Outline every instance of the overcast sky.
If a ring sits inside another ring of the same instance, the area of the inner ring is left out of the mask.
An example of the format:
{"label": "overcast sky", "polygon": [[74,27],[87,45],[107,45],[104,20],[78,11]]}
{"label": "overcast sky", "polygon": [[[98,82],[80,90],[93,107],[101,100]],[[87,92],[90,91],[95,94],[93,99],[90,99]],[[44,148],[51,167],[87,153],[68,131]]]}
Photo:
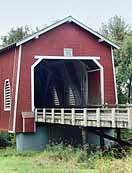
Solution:
{"label": "overcast sky", "polygon": [[67,16],[71,15],[82,22],[96,30],[98,30],[101,25],[102,22],[107,22],[107,20],[115,15],[118,15],[123,17],[126,21],[127,22],[132,25],[132,0],[0,0],[0,36],[5,34],[13,27],[25,25],[27,25],[32,28],[35,28],[36,26],[41,27],[45,25],[45,24],[49,24],[55,21],[56,20],[62,19]]}

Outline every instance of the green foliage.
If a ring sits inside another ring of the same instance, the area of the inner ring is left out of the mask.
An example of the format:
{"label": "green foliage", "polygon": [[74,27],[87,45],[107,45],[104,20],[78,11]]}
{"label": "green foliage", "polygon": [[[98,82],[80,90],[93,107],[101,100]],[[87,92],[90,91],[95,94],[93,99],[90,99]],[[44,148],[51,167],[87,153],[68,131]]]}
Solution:
{"label": "green foliage", "polygon": [[100,30],[102,34],[120,45],[120,50],[114,50],[114,54],[116,71],[117,87],[118,95],[118,99],[119,103],[131,103],[132,101],[132,59],[132,33],[130,25],[125,22],[122,18],[118,16],[113,16],[115,17],[110,18],[106,24],[102,23],[102,27]]}
{"label": "green foliage", "polygon": [[117,68],[117,76],[118,92],[119,98],[121,103],[125,101],[126,102],[131,103],[132,99],[132,35],[128,35],[127,37],[126,35],[122,43],[121,48],[119,52],[118,61],[119,62]]}
{"label": "green foliage", "polygon": [[122,129],[121,132],[121,139],[123,140],[127,140],[131,142],[132,142],[132,130],[126,129]]}
{"label": "green foliage", "polygon": [[12,145],[11,141],[11,137],[12,135],[6,132],[1,132],[0,135],[0,147],[12,146],[10,145]]}
{"label": "green foliage", "polygon": [[11,29],[7,34],[7,35],[1,37],[2,43],[2,47],[4,47],[8,45],[18,41],[22,39],[32,33],[31,29],[26,25],[25,27],[21,26],[22,27],[18,27],[15,29],[16,28],[11,28]]}
{"label": "green foliage", "polygon": [[65,159],[63,160],[68,161],[73,155],[73,148],[71,146],[65,147],[64,145],[60,144],[56,145],[54,145],[54,147],[49,145],[49,147],[48,145],[46,151],[48,151],[49,158],[56,159],[54,160],[58,159],[61,160]]}
{"label": "green foliage", "polygon": [[102,28],[101,26],[100,31],[102,34],[110,39],[111,39],[119,44],[119,43],[123,41],[125,35],[129,32],[130,28],[130,25],[127,24],[122,17],[115,15],[115,16],[110,18],[107,23],[102,23]]}
{"label": "green foliage", "polygon": [[[6,172],[14,173],[26,173],[24,172],[31,173],[36,173],[34,172],[43,173],[86,173],[84,172],[93,173],[98,173],[96,172],[105,173],[109,173],[113,172],[120,173],[132,172],[132,149],[126,150],[127,151],[123,150],[121,151],[125,153],[124,154],[121,158],[117,156],[121,154],[119,153],[121,152],[116,149],[107,150],[102,153],[101,151],[93,152],[89,153],[89,154],[80,148],[73,148],[70,146],[65,147],[64,145],[57,145],[53,146],[47,146],[47,148],[43,151],[39,152],[23,151],[19,152],[17,151],[13,148],[0,149],[0,173],[8,173]],[[117,152],[116,157],[115,156],[115,152],[116,154]]]}
{"label": "green foliage", "polygon": [[7,132],[0,132],[0,148],[7,147],[7,146],[11,146],[16,147],[16,135],[15,134],[11,134]]}

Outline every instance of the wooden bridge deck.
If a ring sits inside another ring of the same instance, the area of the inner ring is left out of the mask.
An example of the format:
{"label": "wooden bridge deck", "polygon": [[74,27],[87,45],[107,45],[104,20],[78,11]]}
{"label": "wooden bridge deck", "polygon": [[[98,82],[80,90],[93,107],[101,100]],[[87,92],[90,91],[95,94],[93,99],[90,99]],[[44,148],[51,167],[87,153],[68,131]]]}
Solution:
{"label": "wooden bridge deck", "polygon": [[50,123],[57,124],[62,124],[75,126],[90,127],[99,127],[118,128],[125,128],[132,129],[132,108],[128,107],[130,108],[65,108],[53,108],[35,109],[35,121],[38,122]]}

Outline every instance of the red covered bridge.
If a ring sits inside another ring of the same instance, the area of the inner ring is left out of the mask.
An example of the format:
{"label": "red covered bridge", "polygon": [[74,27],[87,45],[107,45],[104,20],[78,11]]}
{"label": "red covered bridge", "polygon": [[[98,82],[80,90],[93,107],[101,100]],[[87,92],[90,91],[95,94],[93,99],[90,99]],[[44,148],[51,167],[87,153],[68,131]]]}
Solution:
{"label": "red covered bridge", "polygon": [[[69,131],[74,138],[79,138],[79,127],[84,127],[127,128],[131,128],[131,109],[104,108],[100,105],[114,105],[118,103],[117,98],[113,51],[114,48],[119,48],[118,46],[93,30],[70,16],[55,23],[32,35],[16,43],[10,45],[0,50],[0,96],[1,100],[0,105],[0,130],[8,131],[17,134],[17,145],[18,149],[27,149],[32,142],[32,149],[40,144],[44,145],[51,134],[56,138],[56,136],[70,136]],[[92,139],[91,143],[94,141],[93,136],[89,136],[88,139]],[[55,130],[53,130],[58,128],[57,134],[53,134]],[[42,135],[43,141],[39,137],[38,133]],[[104,130],[109,131],[109,129],[105,129]]]}

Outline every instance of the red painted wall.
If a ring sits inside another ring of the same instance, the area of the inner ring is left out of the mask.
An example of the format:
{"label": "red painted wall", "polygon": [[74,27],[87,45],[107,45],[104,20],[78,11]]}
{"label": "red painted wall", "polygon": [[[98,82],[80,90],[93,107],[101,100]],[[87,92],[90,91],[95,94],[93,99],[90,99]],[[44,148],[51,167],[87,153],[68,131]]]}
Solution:
{"label": "red painted wall", "polygon": [[100,80],[100,71],[96,71],[94,72],[89,72],[88,75],[88,103],[91,105],[96,105],[94,104],[99,105],[101,104],[101,95]]}
{"label": "red painted wall", "polygon": [[[10,50],[5,53],[1,53],[0,56],[0,131],[5,131],[5,130],[7,131],[10,124],[11,111],[12,111],[14,110],[8,111],[4,111],[4,83],[5,79],[9,79],[10,80],[11,94],[12,99],[14,96],[14,88],[13,81],[14,83],[13,72],[14,61],[17,51],[16,53],[14,48]],[[13,106],[14,102],[15,101],[11,100],[12,106],[11,108],[13,109]]]}
{"label": "red painted wall", "polygon": [[35,39],[23,45],[22,52],[21,70],[20,75],[19,96],[18,100],[17,115],[17,123],[16,130],[17,132],[22,131],[22,121],[21,112],[24,111],[31,111],[31,65],[35,62],[34,55],[38,55],[63,56],[63,49],[66,48],[73,48],[73,55],[76,56],[98,56],[101,58],[100,61],[104,68],[104,78],[105,84],[104,82],[105,94],[105,102],[113,104],[115,103],[114,79],[113,76],[112,60],[111,55],[111,46],[105,43],[99,43],[97,38],[83,29],[76,25],[72,23],[66,23],[46,33],[39,37],[39,39]]}
{"label": "red painted wall", "polygon": [[[36,61],[33,56],[38,55],[63,56],[63,48],[73,48],[73,56],[100,56],[100,62],[104,68],[104,78],[105,84],[104,82],[105,94],[105,102],[113,104],[115,103],[115,98],[114,81],[112,64],[111,51],[111,46],[103,42],[98,42],[98,38],[76,25],[72,23],[66,23],[40,36],[39,39],[34,39],[22,45],[21,69],[20,70],[20,80],[18,94],[17,112],[16,127],[16,132],[22,132],[23,124],[21,112],[26,112],[31,111],[31,65]],[[12,51],[7,51],[7,53],[3,55],[0,55],[0,84],[0,97],[2,100],[0,103],[0,129],[7,129],[12,130],[13,126],[13,118],[14,106],[16,79],[17,70],[18,56],[18,48],[14,57],[14,49],[10,50]],[[3,86],[2,84],[5,78],[10,78],[12,82],[11,81],[12,93],[12,108],[11,113],[3,111]],[[7,67],[7,62],[8,64],[8,70]],[[10,115],[10,120],[8,119]]]}
{"label": "red painted wall", "polygon": [[23,124],[24,122],[23,128],[23,132],[30,133],[30,132],[34,132],[36,130],[35,127],[35,123],[34,118],[25,118],[27,119],[23,119]]}
{"label": "red painted wall", "polygon": [[16,91],[16,80],[17,76],[18,64],[18,56],[19,52],[18,48],[19,47],[15,48],[14,52],[13,65],[12,76],[12,80],[11,95],[11,110],[10,114],[9,121],[8,131],[13,131],[14,129],[13,128],[14,114],[15,99]]}

